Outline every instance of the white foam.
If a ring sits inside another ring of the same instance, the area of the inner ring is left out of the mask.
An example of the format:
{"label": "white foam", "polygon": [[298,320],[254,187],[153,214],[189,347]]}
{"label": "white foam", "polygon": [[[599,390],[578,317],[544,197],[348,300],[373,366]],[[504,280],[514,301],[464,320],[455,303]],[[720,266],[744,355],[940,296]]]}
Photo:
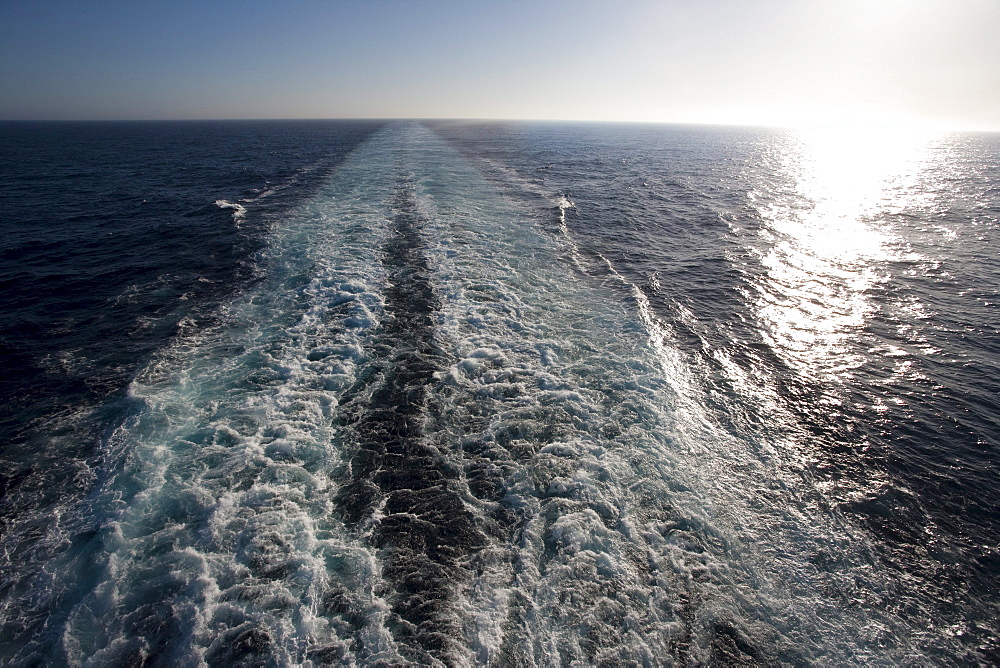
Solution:
{"label": "white foam", "polygon": [[215,201],[216,206],[223,209],[233,209],[233,214],[232,214],[234,221],[239,222],[245,219],[247,211],[245,207],[238,203],[231,202],[221,199]]}
{"label": "white foam", "polygon": [[[430,239],[448,239],[427,251],[443,307],[439,339],[450,344],[458,362],[442,377],[452,402],[441,421],[462,438],[505,450],[516,464],[503,479],[508,495],[502,502],[524,518],[517,555],[508,572],[512,581],[491,595],[479,590],[467,606],[506,604],[511,615],[523,621],[501,642],[478,648],[481,653],[518,652],[524,662],[640,662],[651,657],[677,656],[677,645],[685,645],[691,661],[711,663],[716,624],[734,624],[760,644],[762,653],[808,660],[863,661],[907,656],[906,636],[897,636],[893,648],[874,649],[867,639],[876,625],[898,628],[898,620],[874,606],[861,607],[824,593],[864,580],[874,593],[891,587],[871,561],[856,530],[819,510],[821,495],[791,459],[766,456],[778,446],[732,435],[714,421],[692,362],[681,353],[670,326],[657,315],[642,289],[626,280],[605,257],[605,271],[586,272],[599,280],[581,280],[559,261],[564,240],[543,234],[533,216],[505,199],[449,149],[414,131],[412,141],[422,166],[415,179]],[[809,566],[815,554],[834,549],[844,568],[835,573],[817,572]],[[597,653],[576,631],[587,625],[602,637]],[[557,201],[561,224],[571,203],[565,196]],[[572,262],[583,268],[578,248]],[[493,609],[488,619],[506,618]]]}
{"label": "white foam", "polygon": [[[386,235],[386,205],[395,183],[375,136],[366,148],[348,158],[318,197],[285,216],[275,231],[267,251],[270,275],[259,287],[226,307],[222,325],[210,331],[193,329],[134,383],[132,394],[148,406],[136,422],[116,436],[121,451],[129,453],[126,468],[108,481],[95,503],[109,505],[114,497],[127,501],[118,513],[122,539],[107,548],[105,581],[71,614],[63,644],[75,656],[122,662],[137,641],[129,619],[151,614],[151,624],[179,624],[166,640],[169,654],[182,663],[222,661],[235,633],[266,633],[269,659],[287,665],[320,662],[310,653],[324,649],[349,658],[356,638],[364,639],[365,655],[400,661],[384,622],[388,609],[376,592],[384,589],[375,556],[334,519],[332,501],[336,471],[341,464],[333,420],[340,394],[354,382],[369,336],[381,320],[385,278],[377,255]],[[163,581],[149,575],[163,570],[176,574]],[[333,611],[326,610],[331,596],[341,596]],[[179,590],[167,581],[175,576],[185,583]],[[130,612],[145,599],[156,604]],[[101,631],[93,631],[95,610]]]}

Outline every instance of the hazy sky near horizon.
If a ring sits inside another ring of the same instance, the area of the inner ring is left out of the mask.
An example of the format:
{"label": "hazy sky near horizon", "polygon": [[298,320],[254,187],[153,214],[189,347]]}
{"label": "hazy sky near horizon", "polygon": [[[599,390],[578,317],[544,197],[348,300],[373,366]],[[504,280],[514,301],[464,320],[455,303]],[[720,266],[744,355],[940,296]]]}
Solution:
{"label": "hazy sky near horizon", "polygon": [[583,1],[371,0],[364,2],[222,0],[215,2],[0,0],[0,119],[347,118],[512,118],[756,124],[789,124],[846,121],[907,121],[1000,130],[1000,0],[663,0]]}

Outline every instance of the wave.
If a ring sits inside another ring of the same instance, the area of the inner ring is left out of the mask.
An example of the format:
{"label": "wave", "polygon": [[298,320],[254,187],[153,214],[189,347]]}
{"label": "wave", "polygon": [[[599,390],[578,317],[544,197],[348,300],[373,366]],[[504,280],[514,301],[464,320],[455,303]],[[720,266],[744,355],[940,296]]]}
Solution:
{"label": "wave", "polygon": [[232,214],[234,221],[239,222],[245,219],[247,212],[247,210],[242,204],[230,202],[226,200],[221,199],[215,201],[215,205],[223,209],[233,209],[233,214]]}

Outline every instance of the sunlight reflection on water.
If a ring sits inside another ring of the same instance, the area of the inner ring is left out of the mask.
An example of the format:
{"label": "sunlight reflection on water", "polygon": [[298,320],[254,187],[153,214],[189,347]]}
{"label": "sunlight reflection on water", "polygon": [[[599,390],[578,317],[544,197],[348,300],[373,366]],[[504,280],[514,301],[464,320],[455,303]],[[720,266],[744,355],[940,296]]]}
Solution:
{"label": "sunlight reflection on water", "polygon": [[847,374],[863,360],[846,344],[864,325],[875,309],[866,293],[886,277],[886,262],[896,257],[893,232],[885,225],[884,216],[909,206],[918,179],[928,165],[932,136],[925,132],[893,128],[835,127],[799,131],[786,137],[780,147],[779,169],[788,186],[784,196],[759,207],[768,224],[761,229],[768,247],[761,260],[767,272],[767,281],[759,286],[758,309],[769,345],[804,375],[830,379]]}

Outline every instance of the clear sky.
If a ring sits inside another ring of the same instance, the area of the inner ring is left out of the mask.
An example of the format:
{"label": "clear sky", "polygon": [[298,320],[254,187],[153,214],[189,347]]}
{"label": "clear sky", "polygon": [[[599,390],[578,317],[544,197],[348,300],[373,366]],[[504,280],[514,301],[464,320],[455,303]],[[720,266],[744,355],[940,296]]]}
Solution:
{"label": "clear sky", "polygon": [[792,124],[846,121],[921,122],[956,127],[1000,129],[1000,0],[624,0],[599,2],[582,0],[372,0],[361,2],[251,0],[147,1],[0,0],[0,119],[299,118],[513,118],[759,124]]}

